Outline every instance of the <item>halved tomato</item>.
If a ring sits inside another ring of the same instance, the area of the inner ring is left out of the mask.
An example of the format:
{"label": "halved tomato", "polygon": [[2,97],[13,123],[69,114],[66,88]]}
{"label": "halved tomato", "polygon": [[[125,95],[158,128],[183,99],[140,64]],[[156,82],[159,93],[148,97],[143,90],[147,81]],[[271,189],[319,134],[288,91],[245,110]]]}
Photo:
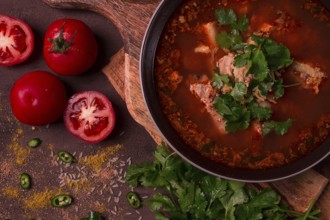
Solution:
{"label": "halved tomato", "polygon": [[34,36],[32,31],[28,24],[21,20],[5,15],[0,14],[0,65],[11,66],[22,62],[26,60],[32,53],[34,46]]}
{"label": "halved tomato", "polygon": [[106,96],[99,92],[95,91],[85,91],[74,94],[69,100],[66,110],[64,114],[64,122],[67,129],[75,136],[80,139],[89,143],[96,143],[100,142],[106,138],[112,131],[115,125],[115,114],[114,110],[110,101]]}

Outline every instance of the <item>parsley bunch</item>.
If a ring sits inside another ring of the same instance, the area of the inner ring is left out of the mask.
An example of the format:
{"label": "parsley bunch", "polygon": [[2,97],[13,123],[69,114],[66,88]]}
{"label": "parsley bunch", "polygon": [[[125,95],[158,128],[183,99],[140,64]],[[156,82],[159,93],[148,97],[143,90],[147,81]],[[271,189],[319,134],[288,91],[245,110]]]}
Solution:
{"label": "parsley bunch", "polygon": [[160,189],[164,193],[156,193],[151,199],[144,201],[144,204],[148,204],[154,213],[156,218],[160,220],[168,220],[172,219],[181,220],[214,220],[218,219],[227,220],[245,220],[270,219],[274,220],[291,219],[296,216],[299,219],[318,219],[319,210],[312,211],[312,206],[305,214],[289,210],[287,206],[281,203],[281,199],[279,195],[271,189],[266,189],[259,191],[247,187],[244,183],[226,180],[207,174],[197,169],[191,165],[185,162],[178,156],[169,152],[165,144],[161,144],[157,149],[154,155],[154,161],[150,163],[145,163],[140,166],[133,165],[129,166],[126,178],[126,182],[135,187],[141,185],[145,187]]}
{"label": "parsley bunch", "polygon": [[292,124],[292,119],[281,121],[268,121],[272,115],[271,109],[260,105],[254,92],[257,90],[260,96],[267,100],[267,96],[271,95],[275,100],[281,98],[284,94],[283,80],[274,73],[291,65],[293,61],[291,57],[289,49],[271,39],[253,35],[251,38],[254,44],[248,44],[243,42],[243,34],[248,28],[249,21],[245,15],[238,17],[232,9],[217,9],[215,15],[220,26],[230,26],[230,32],[222,31],[217,35],[216,39],[218,43],[223,49],[227,49],[235,53],[234,66],[238,68],[243,67],[247,67],[246,75],[253,75],[249,85],[242,82],[234,82],[226,75],[221,73],[217,68],[213,80],[213,85],[218,91],[225,85],[231,88],[231,92],[216,97],[214,103],[215,110],[223,117],[226,122],[226,131],[233,132],[248,128],[252,120],[256,119],[264,122],[262,128],[263,136],[273,131],[277,134],[284,135]]}

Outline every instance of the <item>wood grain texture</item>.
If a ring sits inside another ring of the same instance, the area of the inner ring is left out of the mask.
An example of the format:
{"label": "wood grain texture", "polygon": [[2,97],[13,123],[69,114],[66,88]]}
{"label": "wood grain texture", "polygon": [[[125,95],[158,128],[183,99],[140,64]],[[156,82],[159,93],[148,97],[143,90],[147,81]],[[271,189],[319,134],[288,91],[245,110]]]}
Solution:
{"label": "wood grain texture", "polygon": [[328,185],[329,180],[317,172],[313,170],[309,170],[295,177],[280,181],[277,181],[269,183],[271,187],[279,192],[285,198],[289,205],[293,207],[296,211],[305,212],[309,208],[311,203],[317,201],[325,187]]}
{"label": "wood grain texture", "polygon": [[[139,72],[139,58],[143,37],[150,19],[154,11],[160,2],[160,0],[103,0],[94,1],[90,0],[42,0],[53,7],[68,8],[76,8],[92,10],[103,15],[112,21],[118,28],[124,41],[124,48],[111,58],[109,63],[103,70],[121,97],[125,100],[128,109],[133,118],[144,127],[159,144],[162,139],[151,118],[145,105],[141,90]],[[289,204],[299,211],[303,211],[307,209],[311,201],[317,200],[328,181],[325,177],[312,170],[310,170],[302,174],[292,178],[267,184],[262,184],[264,187],[269,186],[276,189],[281,195],[285,197]],[[323,203],[327,205],[330,203]]]}

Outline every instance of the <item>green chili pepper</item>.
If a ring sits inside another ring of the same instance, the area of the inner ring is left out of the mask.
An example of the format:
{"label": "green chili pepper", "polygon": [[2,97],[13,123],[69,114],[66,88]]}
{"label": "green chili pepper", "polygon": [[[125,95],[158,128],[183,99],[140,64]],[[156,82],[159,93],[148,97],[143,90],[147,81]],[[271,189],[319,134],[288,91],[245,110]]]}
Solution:
{"label": "green chili pepper", "polygon": [[137,209],[141,207],[141,203],[142,203],[140,198],[138,194],[134,192],[129,192],[126,196],[127,200],[129,204],[132,208]]}
{"label": "green chili pepper", "polygon": [[75,159],[73,155],[70,153],[66,151],[59,151],[58,154],[59,161],[60,160],[66,163],[73,163]]}
{"label": "green chili pepper", "polygon": [[29,189],[31,186],[31,176],[30,178],[29,174],[25,173],[22,173],[20,176],[20,185],[22,189]]}
{"label": "green chili pepper", "polygon": [[41,144],[42,140],[38,138],[35,138],[31,139],[29,142],[28,140],[27,146],[33,148],[37,147]]}
{"label": "green chili pepper", "polygon": [[70,205],[71,205],[72,201],[72,197],[70,195],[66,194],[62,194],[58,195],[51,199],[51,205],[54,207],[66,207]]}

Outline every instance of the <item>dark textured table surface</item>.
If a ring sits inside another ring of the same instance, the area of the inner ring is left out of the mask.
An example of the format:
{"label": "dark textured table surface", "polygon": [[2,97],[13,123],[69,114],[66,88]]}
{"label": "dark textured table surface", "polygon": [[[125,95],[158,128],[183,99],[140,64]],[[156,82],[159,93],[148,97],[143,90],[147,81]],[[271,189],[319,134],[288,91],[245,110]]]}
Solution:
{"label": "dark textured table surface", "polygon": [[[12,67],[0,67],[0,193],[0,219],[26,219],[30,218],[39,219],[78,219],[87,215],[90,210],[101,212],[108,219],[154,219],[146,206],[135,212],[126,202],[126,193],[131,190],[123,181],[126,168],[131,163],[139,164],[144,161],[151,160],[156,145],[145,130],[132,119],[128,112],[126,106],[102,72],[102,68],[109,62],[109,58],[117,52],[123,45],[120,35],[112,23],[100,15],[88,11],[62,10],[50,8],[40,0],[0,0],[0,14],[6,14],[25,20],[31,27],[35,35],[35,46],[32,56],[23,64]],[[117,118],[115,130],[108,139],[99,144],[92,145],[81,142],[67,132],[61,120],[49,126],[33,127],[18,123],[11,112],[9,101],[9,92],[15,81],[21,76],[30,71],[39,70],[51,71],[45,63],[42,52],[43,37],[47,27],[52,22],[63,17],[80,19],[90,26],[98,40],[99,54],[97,62],[92,69],[83,75],[75,77],[61,77],[69,89],[70,94],[78,91],[89,90],[96,90],[105,94],[113,103]],[[49,197],[59,193],[69,193],[75,198],[72,206],[62,209],[57,209],[50,206]],[[60,150],[66,150],[74,154],[78,161],[69,167],[57,162],[56,153]],[[21,190],[19,186],[19,174],[25,171],[32,176],[33,182],[32,189],[25,191]],[[30,138],[38,137],[42,139],[42,145],[35,149],[29,149],[24,145]],[[148,196],[150,192],[138,189],[142,197]]]}

